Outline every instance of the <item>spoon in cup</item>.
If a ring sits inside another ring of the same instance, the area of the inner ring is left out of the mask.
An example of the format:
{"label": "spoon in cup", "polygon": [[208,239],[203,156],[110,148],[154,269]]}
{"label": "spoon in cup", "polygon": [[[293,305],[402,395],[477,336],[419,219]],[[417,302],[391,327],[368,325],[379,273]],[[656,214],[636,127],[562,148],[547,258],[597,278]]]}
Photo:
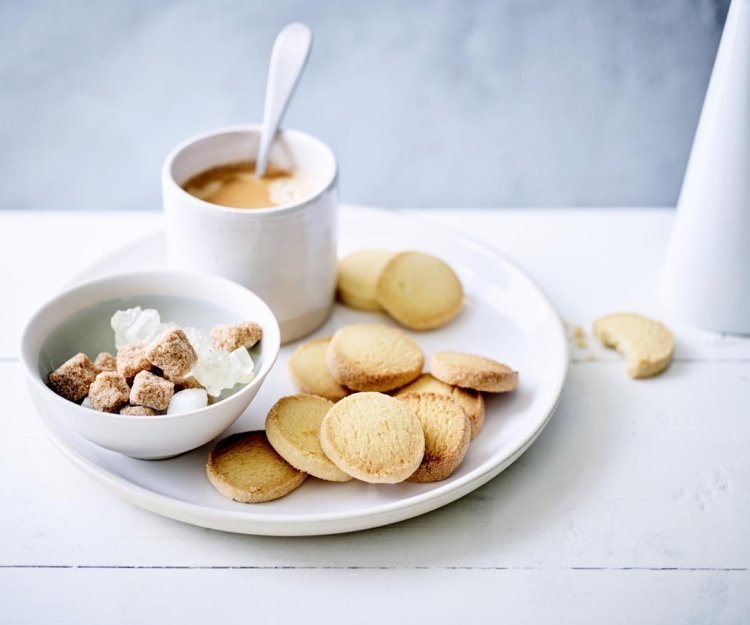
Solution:
{"label": "spoon in cup", "polygon": [[256,178],[263,178],[267,173],[270,150],[282,119],[305,67],[311,49],[313,37],[310,27],[302,23],[296,22],[288,25],[281,30],[274,43],[271,55],[266,91],[264,114],[255,171]]}

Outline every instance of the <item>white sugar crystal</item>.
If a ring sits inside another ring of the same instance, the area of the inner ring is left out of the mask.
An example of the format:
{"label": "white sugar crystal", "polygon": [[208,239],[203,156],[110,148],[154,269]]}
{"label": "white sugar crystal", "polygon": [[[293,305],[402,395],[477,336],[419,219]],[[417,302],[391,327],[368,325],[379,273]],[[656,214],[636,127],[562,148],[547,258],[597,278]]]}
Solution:
{"label": "white sugar crystal", "polygon": [[86,396],[83,400],[81,404],[82,407],[90,408],[91,409],[92,408],[90,400],[88,396]]}
{"label": "white sugar crystal", "polygon": [[212,343],[209,333],[193,327],[182,328],[199,357],[207,355],[213,350]]}
{"label": "white sugar crystal", "polygon": [[245,347],[240,347],[230,353],[231,371],[236,383],[249,383],[254,377],[254,363],[248,351]]}
{"label": "white sugar crystal", "polygon": [[204,386],[209,394],[215,397],[221,394],[221,391],[226,388],[230,388],[234,386],[230,373],[231,366],[230,355],[228,352],[220,350],[211,350],[204,353],[199,353],[199,358],[191,373],[202,386]]}
{"label": "white sugar crystal", "polygon": [[125,345],[151,341],[158,333],[162,325],[158,311],[151,309],[142,309],[138,306],[129,309],[117,311],[111,319],[111,326],[115,333],[115,345],[117,349]]}
{"label": "white sugar crystal", "polygon": [[199,352],[199,358],[191,373],[201,385],[205,387],[209,394],[215,397],[221,394],[222,390],[232,388],[236,385],[250,382],[254,377],[254,364],[246,348],[242,347],[230,353],[223,350],[210,349],[204,352]]}
{"label": "white sugar crystal", "polygon": [[187,389],[177,392],[171,397],[167,411],[167,414],[178,414],[190,412],[200,409],[208,405],[208,396],[205,389]]}

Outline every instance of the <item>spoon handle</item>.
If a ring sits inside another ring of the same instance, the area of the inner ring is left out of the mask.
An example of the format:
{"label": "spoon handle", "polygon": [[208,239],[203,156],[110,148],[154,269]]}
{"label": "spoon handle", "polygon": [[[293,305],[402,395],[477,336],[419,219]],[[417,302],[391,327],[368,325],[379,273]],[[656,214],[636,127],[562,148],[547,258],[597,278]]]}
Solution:
{"label": "spoon handle", "polygon": [[296,22],[288,25],[277,35],[271,55],[266,92],[264,115],[255,173],[258,178],[264,177],[267,171],[270,149],[280,124],[309,56],[312,43],[312,30],[305,24]]}

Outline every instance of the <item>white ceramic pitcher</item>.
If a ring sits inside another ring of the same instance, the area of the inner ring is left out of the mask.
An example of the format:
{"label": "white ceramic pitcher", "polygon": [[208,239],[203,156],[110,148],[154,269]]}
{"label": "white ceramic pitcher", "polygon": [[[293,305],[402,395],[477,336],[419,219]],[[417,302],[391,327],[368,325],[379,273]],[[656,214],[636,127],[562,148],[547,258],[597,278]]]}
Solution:
{"label": "white ceramic pitcher", "polygon": [[750,0],[732,0],[700,119],[678,203],[678,209],[665,264],[663,291],[666,306],[677,317],[704,328],[740,334],[750,334]]}

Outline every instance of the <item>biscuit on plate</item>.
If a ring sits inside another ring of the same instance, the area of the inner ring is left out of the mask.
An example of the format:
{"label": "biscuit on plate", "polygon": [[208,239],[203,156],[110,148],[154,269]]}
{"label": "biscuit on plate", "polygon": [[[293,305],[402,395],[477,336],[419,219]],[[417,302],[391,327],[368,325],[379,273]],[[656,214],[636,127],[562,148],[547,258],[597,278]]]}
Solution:
{"label": "biscuit on plate", "polygon": [[425,449],[425,439],[422,424],[413,409],[406,403],[381,393],[364,392],[353,394],[336,403],[324,417],[320,430],[320,440],[323,451],[342,471],[360,480],[371,483],[397,483],[405,480],[417,470],[421,463]]}
{"label": "biscuit on plate", "polygon": [[395,398],[407,393],[436,393],[450,397],[462,407],[471,425],[471,438],[474,439],[482,429],[485,418],[485,402],[481,393],[470,389],[464,389],[438,380],[429,374],[423,374],[413,382],[397,390],[394,394]]}
{"label": "biscuit on plate", "polygon": [[670,364],[674,349],[674,338],[671,332],[660,322],[632,313],[617,313],[598,318],[593,325],[593,332],[606,347],[614,348],[625,356],[628,364],[628,374],[634,378],[645,378],[657,375],[666,369]]}
{"label": "biscuit on plate", "polygon": [[438,380],[464,388],[487,392],[500,393],[514,390],[518,384],[518,373],[506,365],[489,358],[460,352],[447,351],[434,354],[430,361],[430,373]]}
{"label": "biscuit on plate", "polygon": [[320,442],[320,427],[322,420],[334,403],[321,397],[310,395],[294,395],[281,398],[275,403],[267,415],[265,424],[268,441],[280,456],[297,469],[320,479],[339,482],[351,480],[351,476],[340,470],[323,452]]}
{"label": "biscuit on plate", "polygon": [[350,390],[335,381],[331,375],[326,362],[326,352],[332,337],[322,337],[304,343],[296,348],[289,361],[289,370],[293,381],[299,393],[315,395],[335,402],[350,394]]}
{"label": "biscuit on plate", "polygon": [[453,269],[439,258],[420,252],[407,251],[395,255],[385,266],[377,282],[377,300],[390,316],[403,325],[413,330],[427,330],[441,327],[456,317],[462,309],[464,294],[462,284]]}
{"label": "biscuit on plate", "polygon": [[447,478],[456,470],[463,460],[469,447],[471,435],[471,427],[468,418],[462,408],[448,396],[436,393],[422,392],[403,394],[397,398],[413,409],[422,423],[425,437],[425,452],[420,466],[407,480],[414,482],[434,482]]}
{"label": "biscuit on plate", "polygon": [[383,250],[361,250],[352,253],[339,260],[337,271],[337,295],[344,304],[357,309],[378,311],[382,309],[377,299],[377,282],[383,269],[389,260],[394,256],[394,252]]}
{"label": "biscuit on plate", "polygon": [[357,391],[388,391],[404,385],[416,379],[421,373],[424,363],[424,355],[418,344],[404,332],[396,328],[378,324],[353,324],[339,329],[332,338],[326,353],[326,362],[333,379],[340,384]]}
{"label": "biscuit on plate", "polygon": [[263,430],[233,434],[219,441],[209,455],[207,466],[207,476],[216,489],[225,497],[244,503],[260,503],[277,499],[292,492],[302,484],[307,474],[292,467],[272,448]]}

